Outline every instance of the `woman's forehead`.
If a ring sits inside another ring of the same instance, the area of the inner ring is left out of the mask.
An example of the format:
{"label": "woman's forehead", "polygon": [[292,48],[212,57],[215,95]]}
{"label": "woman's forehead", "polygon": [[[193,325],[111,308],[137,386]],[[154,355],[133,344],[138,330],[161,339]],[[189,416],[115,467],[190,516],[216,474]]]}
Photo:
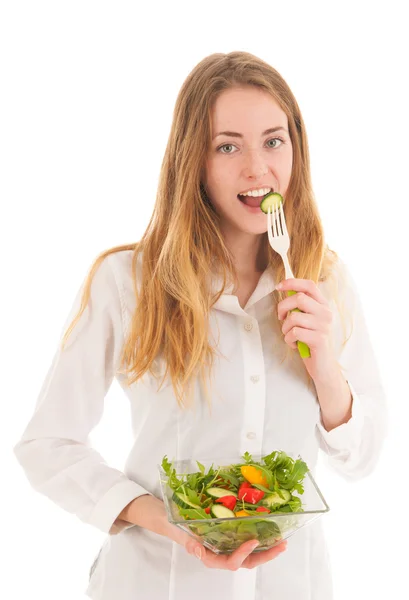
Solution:
{"label": "woman's forehead", "polygon": [[244,134],[243,128],[248,129],[253,133],[255,128],[260,128],[260,136],[267,128],[282,127],[287,129],[288,123],[287,117],[285,113],[274,98],[266,91],[253,87],[246,88],[233,88],[226,90],[220,94],[213,107],[211,121],[213,137],[224,131],[227,131]]}

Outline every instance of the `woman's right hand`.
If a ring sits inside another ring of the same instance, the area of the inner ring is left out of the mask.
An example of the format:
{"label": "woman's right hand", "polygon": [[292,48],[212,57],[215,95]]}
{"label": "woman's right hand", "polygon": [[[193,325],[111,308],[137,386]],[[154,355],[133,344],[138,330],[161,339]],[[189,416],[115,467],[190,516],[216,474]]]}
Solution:
{"label": "woman's right hand", "polygon": [[232,553],[219,555],[206,548],[183,530],[172,524],[168,520],[164,503],[153,495],[143,495],[132,501],[121,514],[120,518],[160,534],[185,547],[187,552],[201,560],[206,567],[235,571],[241,568],[253,568],[261,565],[275,558],[286,550],[287,542],[285,541],[270,549],[256,553],[252,551],[258,546],[258,542],[254,540],[247,541]]}

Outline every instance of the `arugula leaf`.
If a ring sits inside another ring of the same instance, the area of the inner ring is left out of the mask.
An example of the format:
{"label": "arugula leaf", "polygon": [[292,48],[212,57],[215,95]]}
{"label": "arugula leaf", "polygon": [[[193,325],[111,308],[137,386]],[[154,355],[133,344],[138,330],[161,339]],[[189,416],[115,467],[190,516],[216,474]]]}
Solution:
{"label": "arugula leaf", "polygon": [[277,470],[277,478],[280,483],[281,487],[289,490],[294,489],[296,485],[299,486],[303,480],[305,475],[308,470],[306,463],[300,459],[298,459],[291,465],[291,469],[281,469]]}
{"label": "arugula leaf", "polygon": [[272,490],[267,488],[260,484],[257,484],[253,483],[252,486],[266,493],[271,494]]}
{"label": "arugula leaf", "polygon": [[302,495],[304,492],[304,488],[302,484],[300,483],[296,483],[294,486],[294,490],[298,492],[298,493]]}
{"label": "arugula leaf", "polygon": [[294,512],[288,502],[287,504],[279,506],[276,508],[272,509],[272,512],[280,512],[287,513]]}
{"label": "arugula leaf", "polygon": [[291,508],[293,512],[297,512],[301,510],[302,508],[302,504],[301,499],[295,496],[292,496],[292,499],[287,503]]}
{"label": "arugula leaf", "polygon": [[200,475],[198,473],[194,473],[192,474],[188,474],[186,478],[187,482],[187,485],[193,490],[197,490],[198,483],[198,479]]}
{"label": "arugula leaf", "polygon": [[179,508],[179,513],[185,518],[190,520],[199,519],[212,519],[211,515],[206,513],[204,509],[199,508],[195,509],[184,509],[180,507]]}
{"label": "arugula leaf", "polygon": [[263,460],[269,469],[273,471],[275,470],[279,470],[284,473],[287,470],[291,470],[294,462],[292,458],[282,451],[281,452],[277,451],[273,451],[272,453],[264,457],[263,456]]}
{"label": "arugula leaf", "polygon": [[203,464],[202,464],[198,461],[196,461],[197,464],[199,468],[201,474],[204,475],[205,473],[205,468]]}
{"label": "arugula leaf", "polygon": [[172,463],[170,463],[167,457],[167,455],[166,454],[163,458],[163,459],[161,464],[162,468],[166,474],[166,475],[170,476],[171,469],[172,467]]}
{"label": "arugula leaf", "polygon": [[[214,475],[209,483],[206,484],[206,488],[209,488],[213,486],[216,480],[219,475],[220,468],[219,468]],[[208,474],[209,476],[210,474],[210,469]],[[212,470],[214,474],[214,470],[212,468]]]}
{"label": "arugula leaf", "polygon": [[238,488],[240,484],[240,482],[239,478],[225,470],[219,470],[219,475],[222,479],[228,483],[231,483],[234,487]]}
{"label": "arugula leaf", "polygon": [[201,503],[200,499],[197,493],[193,490],[188,487],[185,487],[188,499],[194,504],[200,505]]}
{"label": "arugula leaf", "polygon": [[245,452],[243,456],[244,461],[247,463],[248,463],[252,462],[252,456],[247,452]]}
{"label": "arugula leaf", "polygon": [[168,484],[173,490],[177,490],[183,484],[183,480],[182,480],[177,477],[175,469],[172,467],[172,463],[167,459],[167,456],[165,456],[162,461],[162,467],[164,471],[168,477]]}

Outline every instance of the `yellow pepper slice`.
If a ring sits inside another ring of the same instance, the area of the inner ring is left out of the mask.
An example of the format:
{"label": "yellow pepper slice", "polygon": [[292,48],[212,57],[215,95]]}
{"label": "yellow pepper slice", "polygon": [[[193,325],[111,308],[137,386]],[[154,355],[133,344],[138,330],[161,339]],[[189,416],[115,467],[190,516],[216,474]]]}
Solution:
{"label": "yellow pepper slice", "polygon": [[241,510],[235,513],[235,515],[236,517],[240,517],[249,516],[249,513],[248,512],[244,510]]}
{"label": "yellow pepper slice", "polygon": [[261,471],[255,467],[251,466],[241,466],[241,472],[243,476],[249,483],[254,484],[259,484],[267,487],[268,483],[265,477]]}

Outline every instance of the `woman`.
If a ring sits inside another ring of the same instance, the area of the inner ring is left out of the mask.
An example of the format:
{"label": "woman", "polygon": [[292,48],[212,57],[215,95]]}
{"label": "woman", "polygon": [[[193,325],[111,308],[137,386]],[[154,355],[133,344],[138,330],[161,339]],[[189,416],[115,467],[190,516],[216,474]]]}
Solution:
{"label": "woman", "polygon": [[[70,325],[55,356],[30,421],[14,451],[33,487],[82,520],[109,534],[91,570],[87,595],[98,600],[243,598],[256,600],[305,598],[327,600],[332,597],[329,563],[320,521],[316,521],[273,550],[254,553],[254,542],[246,542],[232,556],[217,556],[168,522],[160,495],[157,467],[164,455],[174,459],[266,454],[276,449],[302,456],[313,474],[320,448],[340,475],[351,480],[366,476],[376,465],[385,432],[384,396],[360,305],[346,267],[326,245],[312,192],[306,131],[299,107],[287,84],[272,67],[249,53],[213,54],[199,63],[187,78],[177,98],[171,132],[165,154],[154,213],[141,242],[111,249],[99,255],[77,296],[68,319]],[[110,467],[88,443],[88,435],[102,418],[104,398],[115,376],[130,400],[134,442],[123,473]],[[297,278],[285,281],[282,260],[268,244],[266,215],[259,209],[260,197],[272,188],[283,196],[287,225],[291,238],[290,262]],[[310,345],[311,357],[301,360],[296,344],[300,340]]]}

